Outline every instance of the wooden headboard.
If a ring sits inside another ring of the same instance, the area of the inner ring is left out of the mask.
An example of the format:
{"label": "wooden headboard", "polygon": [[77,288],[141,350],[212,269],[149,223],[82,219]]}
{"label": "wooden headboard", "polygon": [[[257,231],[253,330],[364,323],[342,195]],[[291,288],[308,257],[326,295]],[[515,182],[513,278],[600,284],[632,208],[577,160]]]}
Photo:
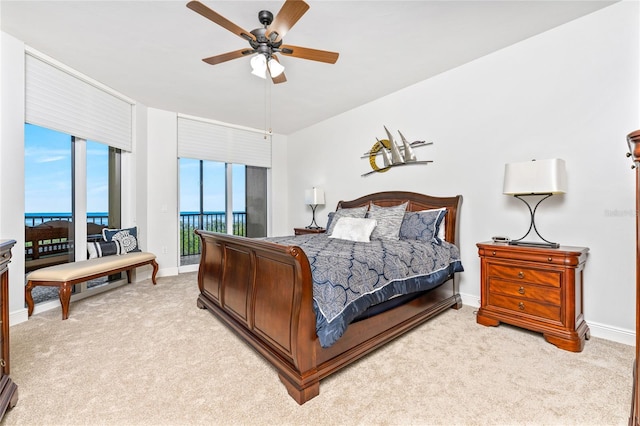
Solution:
{"label": "wooden headboard", "polygon": [[389,191],[370,194],[350,201],[339,201],[336,208],[352,208],[367,205],[371,202],[379,206],[385,207],[398,205],[408,201],[407,211],[418,211],[430,209],[447,208],[447,214],[445,220],[445,240],[454,244],[458,245],[458,216],[462,199],[461,195],[450,197],[436,197],[412,192],[400,191]]}

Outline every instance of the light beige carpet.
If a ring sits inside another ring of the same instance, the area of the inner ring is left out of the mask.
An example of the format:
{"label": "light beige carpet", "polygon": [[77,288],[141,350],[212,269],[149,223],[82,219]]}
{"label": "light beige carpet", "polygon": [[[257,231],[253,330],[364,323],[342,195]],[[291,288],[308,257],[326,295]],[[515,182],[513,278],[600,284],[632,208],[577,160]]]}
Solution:
{"label": "light beige carpet", "polygon": [[452,309],[320,383],[320,395],[300,407],[288,396],[274,369],[208,312],[196,307],[197,288],[195,272],[177,277],[160,277],[156,287],[147,280],[70,304],[70,319],[62,321],[59,309],[40,314],[11,328],[11,376],[19,387],[19,404],[5,415],[4,425],[182,425],[191,424],[340,425],[363,424],[468,425],[626,425],[629,413],[634,348],[592,337],[581,354],[556,349],[538,334],[503,325],[496,328],[476,325],[473,308]]}

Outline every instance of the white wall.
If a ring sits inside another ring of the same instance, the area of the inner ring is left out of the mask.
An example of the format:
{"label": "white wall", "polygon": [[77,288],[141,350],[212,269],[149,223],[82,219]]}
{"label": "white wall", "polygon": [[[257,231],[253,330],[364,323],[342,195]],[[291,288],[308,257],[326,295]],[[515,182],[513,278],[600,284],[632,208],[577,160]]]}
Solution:
{"label": "white wall", "polygon": [[[321,225],[340,199],[350,199],[372,192],[387,190],[408,190],[440,196],[463,194],[460,241],[465,272],[461,274],[461,291],[466,304],[479,304],[479,262],[475,243],[488,240],[495,234],[521,238],[529,224],[529,214],[522,202],[501,194],[504,163],[558,157],[566,160],[569,178],[568,194],[545,201],[537,212],[536,223],[543,237],[567,245],[586,246],[591,249],[585,272],[584,311],[593,335],[633,343],[635,321],[635,235],[634,174],[626,157],[626,134],[640,127],[639,86],[639,3],[622,2],[335,117],[289,136],[289,174],[296,177],[289,185],[289,208],[290,226],[306,225],[312,216],[309,208],[304,208],[303,189],[313,186],[325,188],[327,205],[317,210]],[[415,149],[418,160],[435,160],[431,165],[402,167],[363,178],[359,175],[371,169],[367,160],[359,157],[371,147],[377,138],[385,138],[383,124],[393,132],[401,130],[408,139],[434,141],[434,146]]]}
{"label": "white wall", "polygon": [[24,92],[24,43],[5,33],[0,33],[0,48],[2,68],[0,86],[1,95],[0,156],[0,235],[2,239],[16,240],[16,244],[12,250],[12,259],[9,265],[9,302],[10,324],[25,321],[28,313],[24,305],[24,256],[19,255],[24,252]]}
{"label": "white wall", "polygon": [[146,192],[147,204],[147,215],[146,219],[148,226],[146,239],[149,250],[155,253],[163,275],[176,275],[178,264],[178,193],[177,132],[177,114],[170,112],[149,108],[147,112],[147,144],[146,151],[137,153],[145,157],[147,168],[147,177],[146,188],[140,188]]}
{"label": "white wall", "polygon": [[289,203],[289,183],[290,183],[287,158],[288,137],[275,133],[272,137],[272,167],[269,173],[269,180],[268,184],[269,198],[268,202],[269,211],[268,236],[281,235],[291,235],[294,231],[289,225],[288,207]]}

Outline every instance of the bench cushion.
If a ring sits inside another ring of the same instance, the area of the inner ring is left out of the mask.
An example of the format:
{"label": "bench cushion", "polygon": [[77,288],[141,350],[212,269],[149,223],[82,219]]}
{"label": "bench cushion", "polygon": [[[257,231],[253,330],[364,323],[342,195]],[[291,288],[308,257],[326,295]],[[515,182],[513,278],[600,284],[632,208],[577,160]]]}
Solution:
{"label": "bench cushion", "polygon": [[40,269],[30,272],[27,276],[27,281],[48,281],[65,282],[110,271],[116,269],[123,268],[130,265],[134,265],[154,260],[156,257],[153,253],[145,252],[131,252],[126,254],[103,257],[52,266]]}

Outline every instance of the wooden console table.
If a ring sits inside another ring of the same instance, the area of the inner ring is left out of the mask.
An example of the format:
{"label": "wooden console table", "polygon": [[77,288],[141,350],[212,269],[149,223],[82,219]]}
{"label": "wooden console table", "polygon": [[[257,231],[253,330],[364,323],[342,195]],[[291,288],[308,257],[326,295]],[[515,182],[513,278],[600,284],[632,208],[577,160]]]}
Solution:
{"label": "wooden console table", "polygon": [[0,353],[0,420],[4,415],[8,408],[12,408],[16,405],[18,398],[17,385],[9,378],[10,363],[8,299],[8,267],[11,257],[11,248],[15,245],[16,241],[12,240],[0,240]]}

